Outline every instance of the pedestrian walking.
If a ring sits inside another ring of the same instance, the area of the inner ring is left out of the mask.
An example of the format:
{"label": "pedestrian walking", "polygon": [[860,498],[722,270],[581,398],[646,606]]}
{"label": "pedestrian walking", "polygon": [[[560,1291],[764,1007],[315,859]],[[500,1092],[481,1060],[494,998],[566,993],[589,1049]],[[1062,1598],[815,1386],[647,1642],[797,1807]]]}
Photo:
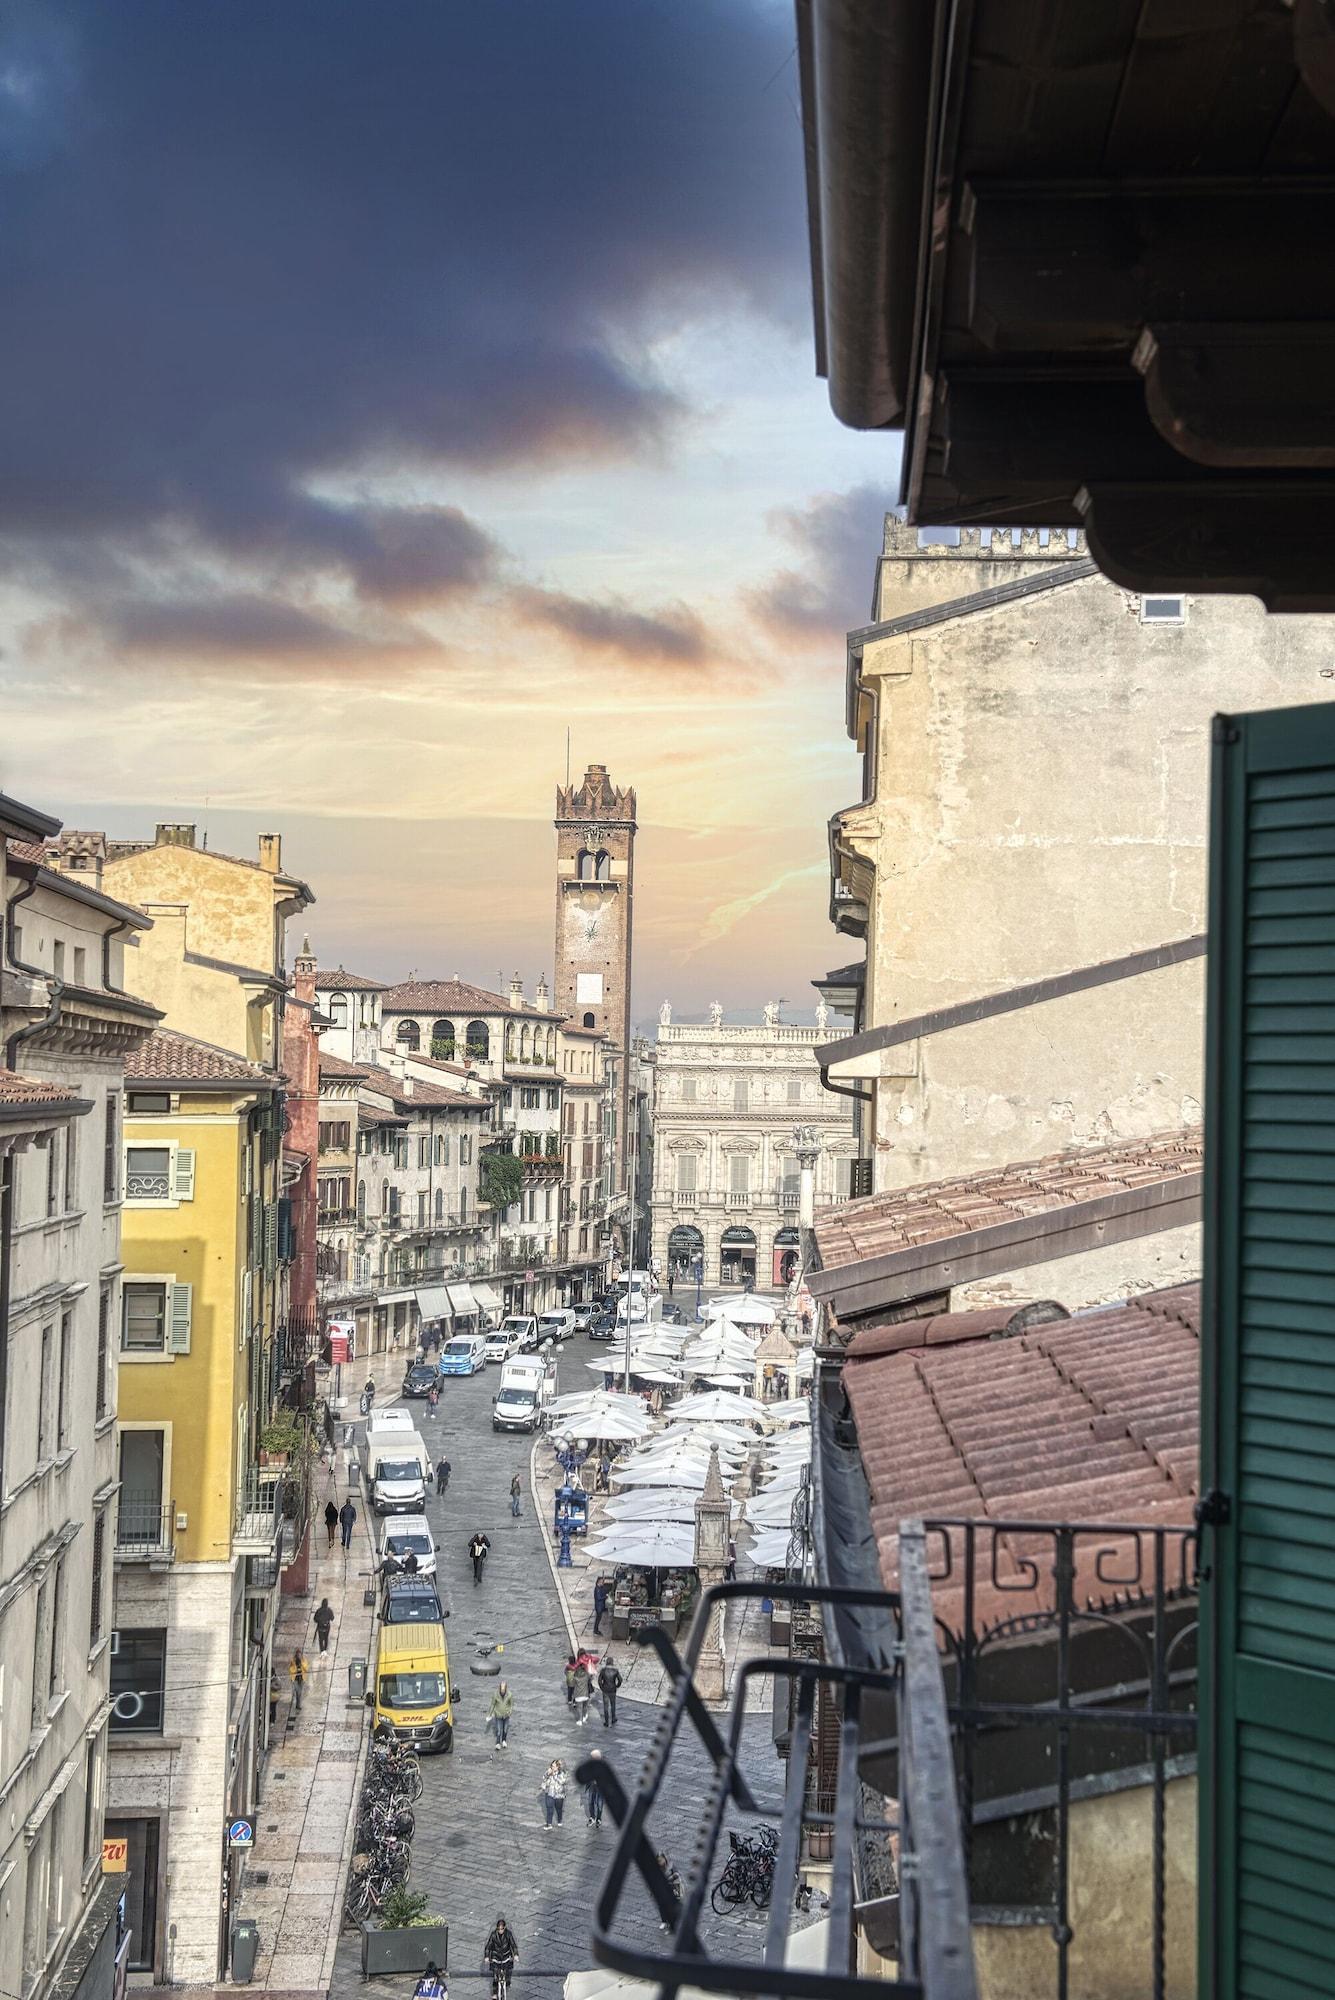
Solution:
{"label": "pedestrian walking", "polygon": [[724,1581],[735,1581],[736,1573],[736,1563],[737,1553],[735,1539],[729,1536],[728,1545],[727,1560],[724,1573]]}
{"label": "pedestrian walking", "polygon": [[605,1728],[617,1722],[617,1694],[623,1678],[610,1653],[603,1660],[599,1669],[597,1683],[603,1702],[603,1720]]}
{"label": "pedestrian walking", "polygon": [[487,1719],[493,1723],[495,1739],[494,1747],[497,1752],[508,1745],[508,1731],[513,1712],[513,1695],[507,1682],[503,1679],[498,1682],[487,1710]]}
{"label": "pedestrian walking", "polygon": [[[587,1822],[591,1826],[601,1826],[604,1802],[599,1773],[590,1777],[582,1790]],[[601,1753],[594,1749],[589,1760],[601,1762]]]}
{"label": "pedestrian walking", "polygon": [[611,1460],[605,1451],[599,1461],[596,1476],[596,1491],[606,1494],[610,1491]]}
{"label": "pedestrian walking", "polygon": [[601,1636],[602,1621],[607,1614],[609,1594],[606,1578],[600,1575],[595,1579],[593,1591],[594,1624],[593,1631],[596,1636]]}
{"label": "pedestrian walking", "polygon": [[326,1596],[313,1615],[313,1622],[316,1629],[319,1651],[322,1655],[328,1651],[329,1638],[334,1619],[334,1613]]}
{"label": "pedestrian walking", "polygon": [[427,1397],[429,1412],[434,1418],[437,1411],[440,1393],[438,1382],[432,1384]]}
{"label": "pedestrian walking", "polygon": [[327,1548],[332,1551],[335,1534],[339,1524],[339,1511],[332,1497],[326,1504],[324,1516],[327,1532]]}
{"label": "pedestrian walking", "polygon": [[674,1278],[673,1273],[669,1271],[667,1283],[668,1298],[672,1299],[674,1288]]}
{"label": "pedestrian walking", "polygon": [[403,1573],[410,1576],[414,1576],[419,1572],[420,1566],[419,1559],[411,1546],[406,1551],[401,1564]]}
{"label": "pedestrian walking", "polygon": [[[683,1887],[680,1875],[664,1851],[659,1851],[656,1858],[666,1878],[668,1888],[675,1905],[674,1916],[680,1912],[683,1896]],[[659,1928],[665,1932],[673,1928],[673,1924],[663,1920]]]}
{"label": "pedestrian walking", "polygon": [[289,1666],[289,1677],[292,1688],[292,1705],[294,1714],[300,1714],[302,1705],[302,1694],[308,1671],[307,1663],[299,1646],[294,1650]]}
{"label": "pedestrian walking", "polygon": [[573,1678],[573,1704],[576,1714],[576,1722],[578,1726],[586,1725],[592,1684],[589,1668],[582,1654],[576,1662]]}
{"label": "pedestrian walking", "polygon": [[567,1705],[573,1705],[574,1693],[574,1677],[577,1664],[577,1656],[573,1653],[568,1657],[564,1670],[564,1677]]}
{"label": "pedestrian walking", "polygon": [[550,1830],[554,1823],[559,1826],[563,1823],[564,1802],[568,1786],[568,1776],[560,1759],[555,1759],[549,1764],[540,1788],[544,1806],[545,1830]]}
{"label": "pedestrian walking", "polygon": [[446,1492],[449,1482],[451,1467],[448,1458],[442,1456],[435,1467],[436,1481],[436,1492],[438,1496],[442,1495]]}
{"label": "pedestrian walking", "polygon": [[338,1512],[338,1518],[341,1530],[341,1543],[344,1550],[350,1549],[353,1531],[357,1518],[357,1508],[349,1495]]}
{"label": "pedestrian walking", "polygon": [[510,1495],[511,1513],[513,1518],[520,1518],[522,1510],[522,1484],[520,1476],[517,1471],[512,1478],[510,1489]]}
{"label": "pedestrian walking", "polygon": [[468,1554],[473,1566],[473,1570],[475,1587],[481,1583],[485,1563],[490,1547],[490,1542],[485,1533],[477,1531],[468,1545]]}
{"label": "pedestrian walking", "polygon": [[271,1729],[276,1723],[280,1694],[280,1684],[276,1670],[271,1668],[269,1680],[269,1721]]}

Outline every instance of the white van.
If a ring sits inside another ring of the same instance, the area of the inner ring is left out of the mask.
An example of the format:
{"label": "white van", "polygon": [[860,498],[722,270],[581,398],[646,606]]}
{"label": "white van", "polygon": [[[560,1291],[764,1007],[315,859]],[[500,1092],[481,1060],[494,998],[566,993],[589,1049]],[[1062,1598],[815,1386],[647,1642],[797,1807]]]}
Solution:
{"label": "white van", "polygon": [[576,1314],[572,1309],[555,1309],[540,1316],[538,1322],[538,1345],[548,1339],[559,1342],[569,1338],[574,1333]]}
{"label": "white van", "polygon": [[381,1533],[380,1554],[381,1561],[391,1555],[400,1561],[411,1551],[416,1557],[418,1565],[417,1574],[425,1578],[432,1578],[437,1574],[436,1547],[425,1513],[400,1516],[386,1521]]}
{"label": "white van", "polygon": [[555,1394],[555,1368],[542,1358],[525,1356],[508,1359],[503,1366],[498,1394],[493,1400],[493,1430],[533,1431],[541,1424],[544,1407]]}
{"label": "white van", "polygon": [[438,1371],[441,1375],[471,1375],[483,1368],[486,1358],[486,1339],[480,1334],[456,1336],[446,1343],[439,1356]]}
{"label": "white van", "polygon": [[414,1430],[385,1433],[372,1437],[368,1445],[368,1475],[373,1509],[378,1514],[424,1512],[431,1461],[425,1444]]}
{"label": "white van", "polygon": [[398,1434],[415,1432],[416,1428],[413,1413],[406,1409],[391,1408],[373,1410],[365,1421],[368,1443],[378,1434]]}
{"label": "white van", "polygon": [[488,1334],[485,1341],[485,1359],[488,1363],[505,1362],[520,1351],[524,1344],[522,1326],[514,1315],[504,1321],[501,1327]]}

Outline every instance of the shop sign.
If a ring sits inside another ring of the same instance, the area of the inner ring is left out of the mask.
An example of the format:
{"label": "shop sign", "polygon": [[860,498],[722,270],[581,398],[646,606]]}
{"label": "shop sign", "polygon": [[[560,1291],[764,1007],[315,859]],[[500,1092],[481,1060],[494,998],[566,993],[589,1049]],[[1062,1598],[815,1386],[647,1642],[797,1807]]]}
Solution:
{"label": "shop sign", "polygon": [[118,1874],[127,1872],[128,1860],[128,1838],[105,1838],[102,1843],[102,1874]]}

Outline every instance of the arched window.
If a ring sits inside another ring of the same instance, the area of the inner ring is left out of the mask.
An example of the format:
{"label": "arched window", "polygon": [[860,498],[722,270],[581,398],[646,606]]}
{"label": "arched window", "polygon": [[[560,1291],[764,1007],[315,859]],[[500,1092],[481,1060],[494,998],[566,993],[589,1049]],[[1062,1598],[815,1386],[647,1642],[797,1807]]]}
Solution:
{"label": "arched window", "polygon": [[349,1014],[349,1003],[346,995],[336,994],[330,997],[328,1004],[330,1017],[335,1028],[344,1029],[348,1026]]}
{"label": "arched window", "polygon": [[555,1027],[547,1029],[546,1044],[546,1059],[549,1065],[554,1066],[556,1061],[556,1036]]}
{"label": "arched window", "polygon": [[444,1213],[444,1190],[439,1188],[435,1191],[434,1208],[435,1220],[438,1224],[443,1221]]}
{"label": "arched window", "polygon": [[592,853],[587,850],[580,850],[577,859],[577,879],[581,881],[590,881],[595,879],[595,858]]}
{"label": "arched window", "polygon": [[520,1062],[528,1062],[530,1054],[530,1031],[526,1022],[521,1028],[520,1035],[519,1056]]}
{"label": "arched window", "polygon": [[599,882],[610,882],[611,856],[604,850],[600,850],[595,858],[594,878]]}
{"label": "arched window", "polygon": [[508,1022],[505,1031],[505,1055],[508,1060],[516,1059],[517,1046],[514,1022]]}
{"label": "arched window", "polygon": [[466,1031],[466,1052],[470,1059],[485,1061],[490,1060],[490,1033],[485,1023],[478,1020],[469,1021]]}
{"label": "arched window", "polygon": [[582,1024],[585,1028],[593,1028],[595,1025],[595,1015],[591,1012],[584,1012]]}
{"label": "arched window", "polygon": [[440,1060],[452,1061],[455,1056],[456,1042],[453,1022],[446,1020],[438,1020],[433,1024],[431,1039],[431,1055]]}
{"label": "arched window", "polygon": [[416,1020],[404,1019],[399,1022],[396,1031],[396,1045],[399,1050],[415,1052],[420,1050],[420,1030]]}

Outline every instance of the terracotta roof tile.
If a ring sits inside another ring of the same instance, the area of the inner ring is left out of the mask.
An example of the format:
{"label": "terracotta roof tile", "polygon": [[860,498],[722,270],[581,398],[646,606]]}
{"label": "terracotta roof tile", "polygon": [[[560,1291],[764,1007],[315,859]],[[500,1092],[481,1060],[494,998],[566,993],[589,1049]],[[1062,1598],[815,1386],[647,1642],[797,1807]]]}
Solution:
{"label": "terracotta roof tile", "polygon": [[389,982],[383,982],[350,972],[341,965],[333,970],[322,968],[316,971],[315,982],[317,991],[382,992],[387,989]]}
{"label": "terracotta roof tile", "polygon": [[45,865],[47,857],[47,848],[42,844],[11,837],[5,842],[7,852],[17,860],[38,865]]}
{"label": "terracotta roof tile", "polygon": [[69,1103],[77,1100],[79,1094],[76,1089],[18,1073],[0,1064],[0,1102],[8,1104],[24,1104],[43,1105],[51,1103]]}
{"label": "terracotta roof tile", "polygon": [[[926,1320],[880,1330],[849,1350],[843,1373],[870,1493],[871,1517],[887,1589],[897,1587],[897,1526],[908,1516],[1025,1521],[1112,1522],[1125,1527],[1190,1526],[1198,1483],[1199,1286],[1187,1284],[1036,1325],[996,1339],[995,1312],[936,1316],[942,1325],[954,1321],[962,1336],[952,1344],[928,1342]],[[1044,1553],[1030,1536],[1008,1530],[979,1537],[977,1615],[987,1622],[1045,1605],[1044,1584],[1023,1590],[1025,1554]],[[1136,1574],[1139,1553],[1134,1535],[1092,1540],[1079,1554],[1079,1588],[1084,1597],[1110,1596],[1116,1582]],[[937,1590],[938,1612],[948,1621],[959,1605],[962,1535],[950,1532],[955,1551],[950,1580]],[[917,1328],[913,1345],[884,1346]]]}
{"label": "terracotta roof tile", "polygon": [[322,1049],[319,1056],[319,1075],[339,1078],[358,1079],[364,1078],[368,1072],[368,1066],[355,1064]]}
{"label": "terracotta roof tile", "polygon": [[158,1028],[125,1057],[126,1082],[143,1081],[176,1083],[213,1082],[259,1083],[275,1088],[283,1079],[274,1071],[240,1057],[230,1051],[173,1030]]}
{"label": "terracotta roof tile", "polygon": [[416,1079],[399,1078],[379,1068],[368,1066],[361,1071],[363,1081],[367,1086],[389,1096],[401,1107],[445,1108],[461,1107],[483,1112],[489,1111],[489,1100]]}
{"label": "terracotta roof tile", "polygon": [[831,1270],[881,1256],[910,1245],[956,1237],[1032,1214],[1056,1211],[1123,1191],[1199,1174],[1203,1158],[1202,1132],[1197,1129],[1161,1134],[1073,1154],[1061,1154],[921,1186],[854,1199],[816,1213],[816,1233],[823,1269]]}
{"label": "terracotta roof tile", "polygon": [[513,1015],[518,1018],[539,1019],[556,1026],[559,1017],[526,1005],[512,1008],[509,998],[455,978],[445,980],[409,980],[383,990],[382,1010],[389,1013],[460,1013]]}

